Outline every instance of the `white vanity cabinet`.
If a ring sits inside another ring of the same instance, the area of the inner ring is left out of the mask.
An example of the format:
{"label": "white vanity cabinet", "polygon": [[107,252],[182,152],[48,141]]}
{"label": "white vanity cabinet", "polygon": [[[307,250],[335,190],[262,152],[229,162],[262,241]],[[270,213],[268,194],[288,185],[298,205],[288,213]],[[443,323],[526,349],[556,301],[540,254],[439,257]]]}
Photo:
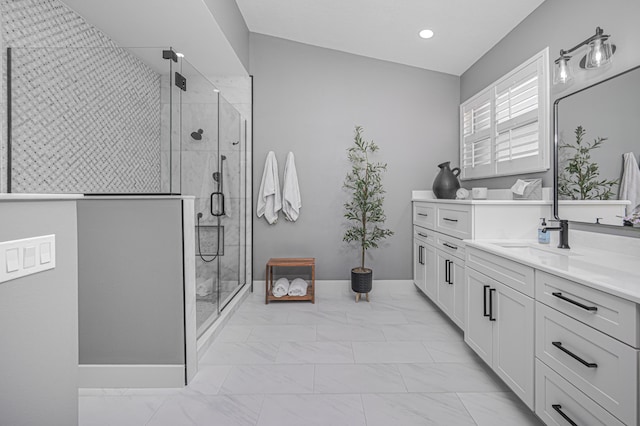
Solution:
{"label": "white vanity cabinet", "polygon": [[464,282],[465,271],[464,256],[464,245],[457,239],[443,235],[437,235],[436,240],[435,260],[436,266],[436,302],[440,307],[461,329],[465,330],[466,304],[466,292]]}
{"label": "white vanity cabinet", "polygon": [[[464,340],[528,406],[548,425],[640,426],[640,292],[636,287],[639,275],[630,271],[638,258],[619,259],[604,251],[567,252],[565,260],[561,259],[564,254],[528,243],[473,241],[466,244],[467,326]],[[599,270],[616,262],[627,265],[627,270],[609,276]],[[537,253],[532,256],[508,251],[518,246],[522,253]]]}
{"label": "white vanity cabinet", "polygon": [[[567,418],[577,424],[615,424],[638,425],[639,420],[638,411],[639,400],[638,377],[640,360],[638,348],[639,320],[638,305],[634,302],[617,297],[541,271],[536,271],[536,352],[537,364],[541,367],[536,372],[537,400],[535,413],[549,424],[566,424]],[[551,382],[557,387],[550,391],[549,387]],[[585,413],[586,405],[592,408]],[[562,391],[563,387],[574,392]],[[617,420],[610,420],[613,415]]]}
{"label": "white vanity cabinet", "polygon": [[466,327],[467,303],[467,291],[465,283],[465,244],[463,240],[471,239],[502,238],[535,238],[541,217],[549,217],[551,208],[550,201],[476,200],[449,200],[435,199],[426,191],[413,191],[413,223],[414,227],[413,250],[414,284],[425,294],[455,323],[464,331]]}
{"label": "white vanity cabinet", "polygon": [[[466,270],[467,305],[467,327],[465,333],[465,341],[530,408],[534,408],[534,302],[533,298],[515,289],[509,284],[499,281],[496,274],[489,276],[472,268],[474,262],[468,262]],[[520,269],[519,264],[503,259],[501,267],[505,270]],[[467,247],[468,256],[475,256],[478,250]]]}
{"label": "white vanity cabinet", "polygon": [[414,246],[413,251],[414,255],[413,266],[413,270],[414,284],[432,299],[436,299],[436,261],[435,238],[435,233],[419,226],[414,226]]}

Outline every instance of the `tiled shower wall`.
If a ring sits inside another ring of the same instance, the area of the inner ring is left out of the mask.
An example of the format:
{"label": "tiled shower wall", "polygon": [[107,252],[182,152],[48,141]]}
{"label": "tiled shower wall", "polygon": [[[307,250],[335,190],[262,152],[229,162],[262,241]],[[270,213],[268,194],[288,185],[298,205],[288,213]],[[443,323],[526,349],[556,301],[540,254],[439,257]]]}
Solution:
{"label": "tiled shower wall", "polygon": [[[12,103],[12,192],[89,193],[152,193],[161,191],[160,130],[160,74],[123,49],[58,0],[0,0],[3,48],[12,47]],[[2,164],[6,165],[6,138],[2,137]],[[6,90],[6,65],[3,60],[3,91]],[[2,115],[6,135],[6,109]],[[6,191],[5,179],[1,190]]]}

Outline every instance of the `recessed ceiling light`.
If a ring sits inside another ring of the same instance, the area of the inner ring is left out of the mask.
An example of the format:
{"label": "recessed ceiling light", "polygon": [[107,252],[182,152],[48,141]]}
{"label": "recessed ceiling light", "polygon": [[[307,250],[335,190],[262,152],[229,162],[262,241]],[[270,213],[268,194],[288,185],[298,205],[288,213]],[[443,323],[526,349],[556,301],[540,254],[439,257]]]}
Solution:
{"label": "recessed ceiling light", "polygon": [[423,30],[419,32],[419,36],[424,39],[428,39],[432,37],[433,37],[434,34],[432,30],[426,29]]}

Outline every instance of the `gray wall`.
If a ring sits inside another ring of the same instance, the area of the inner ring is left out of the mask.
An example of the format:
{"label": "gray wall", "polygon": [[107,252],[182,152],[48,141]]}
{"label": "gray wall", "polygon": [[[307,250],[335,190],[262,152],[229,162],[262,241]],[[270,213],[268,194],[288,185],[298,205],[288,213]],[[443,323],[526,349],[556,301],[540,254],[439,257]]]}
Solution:
{"label": "gray wall", "polygon": [[182,234],[182,214],[181,199],[135,200],[88,200],[78,201],[79,297],[79,364],[184,364],[184,324]]}
{"label": "gray wall", "polygon": [[239,9],[235,1],[223,0],[205,0],[206,5],[212,12],[216,20],[236,54],[238,58],[246,70],[249,70],[249,30]]}
{"label": "gray wall", "polygon": [[[575,81],[571,87],[551,87],[551,106],[557,98],[640,64],[640,50],[637,45],[640,38],[640,27],[637,20],[640,15],[640,2],[636,0],[613,0],[605,3],[595,0],[568,0],[556,1],[550,0],[544,2],[521,23],[461,76],[460,102],[463,102],[547,46],[550,50],[550,67],[559,55],[560,49],[567,49],[594,34],[597,26],[602,27],[619,49],[615,55],[613,65],[605,69],[588,72],[575,67],[576,63],[586,52],[582,50],[577,51],[573,61]],[[515,180],[515,176],[477,180],[464,182],[464,187],[485,186],[492,188],[509,188]],[[533,177],[542,177],[544,186],[553,186],[553,176],[551,172],[526,175]],[[550,121],[552,116],[552,108],[550,108]]]}
{"label": "gray wall", "polygon": [[76,425],[78,420],[78,300],[76,210],[75,201],[33,202],[0,202],[0,242],[51,234],[56,234],[56,268],[6,282],[0,284],[0,425]]}
{"label": "gray wall", "polygon": [[[381,147],[376,159],[389,164],[385,177],[387,226],[397,233],[377,249],[371,250],[368,265],[374,267],[374,279],[412,279],[411,189],[430,189],[438,170],[437,163],[450,160],[457,165],[459,77],[363,57],[262,35],[251,34],[251,71],[254,76],[254,270],[257,279],[264,279],[264,266],[269,257],[315,257],[317,279],[348,279],[351,268],[359,264],[358,248],[342,243],[345,227],[343,204],[348,198],[341,186],[349,166],[345,150],[353,144],[354,125],[363,125],[366,140],[372,139]],[[255,204],[266,156],[271,149],[276,153],[281,180],[287,153],[291,150],[295,156],[303,206],[297,223],[287,222],[282,214],[277,225],[268,225],[264,219],[255,219]]]}

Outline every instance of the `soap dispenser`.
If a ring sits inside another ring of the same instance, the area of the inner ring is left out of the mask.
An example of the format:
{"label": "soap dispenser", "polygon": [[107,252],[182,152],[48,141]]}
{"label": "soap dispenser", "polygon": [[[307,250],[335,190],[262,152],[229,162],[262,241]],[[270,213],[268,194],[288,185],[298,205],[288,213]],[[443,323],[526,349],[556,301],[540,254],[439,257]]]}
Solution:
{"label": "soap dispenser", "polygon": [[550,242],[550,232],[543,232],[543,230],[547,225],[546,220],[545,218],[541,218],[541,223],[539,227],[538,228],[538,242],[541,244],[549,244]]}

